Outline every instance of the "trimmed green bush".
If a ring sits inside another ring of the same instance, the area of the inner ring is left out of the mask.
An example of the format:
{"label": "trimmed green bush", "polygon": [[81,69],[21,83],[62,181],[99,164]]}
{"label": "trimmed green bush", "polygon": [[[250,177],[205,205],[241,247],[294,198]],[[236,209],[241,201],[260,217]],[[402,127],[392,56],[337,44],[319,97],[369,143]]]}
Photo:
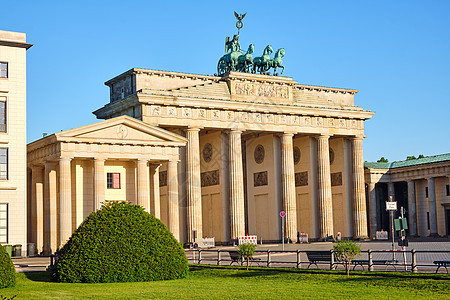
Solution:
{"label": "trimmed green bush", "polygon": [[188,270],[188,263],[183,249],[163,223],[152,215],[144,211],[142,207],[125,202],[109,201],[101,209],[89,215],[59,252],[59,257],[51,271],[53,280],[60,282],[86,282],[90,283],[150,281],[183,278],[187,276]]}
{"label": "trimmed green bush", "polygon": [[10,256],[8,254],[3,246],[0,246],[0,288],[5,288],[14,286],[16,282],[16,275],[15,268]]}

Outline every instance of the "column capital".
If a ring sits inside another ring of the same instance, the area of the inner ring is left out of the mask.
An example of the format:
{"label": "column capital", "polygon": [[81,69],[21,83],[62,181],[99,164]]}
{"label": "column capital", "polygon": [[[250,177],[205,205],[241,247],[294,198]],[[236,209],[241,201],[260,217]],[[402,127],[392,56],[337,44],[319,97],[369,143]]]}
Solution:
{"label": "column capital", "polygon": [[199,127],[188,127],[186,130],[186,132],[198,132],[202,129]]}
{"label": "column capital", "polygon": [[232,128],[229,130],[229,134],[230,133],[242,134],[243,130],[239,128]]}
{"label": "column capital", "polygon": [[30,168],[33,170],[45,169],[44,168],[45,166],[41,164],[30,164],[29,167]]}
{"label": "column capital", "polygon": [[280,134],[282,135],[280,136],[292,137],[296,134],[292,132],[284,132]]}
{"label": "column capital", "polygon": [[47,165],[55,165],[57,164],[59,160],[50,160],[46,159],[42,162],[44,162],[44,166]]}
{"label": "column capital", "polygon": [[314,137],[318,140],[328,139],[327,140],[333,135],[330,134],[319,134],[321,135],[317,135]]}
{"label": "column capital", "polygon": [[363,135],[357,135],[355,136],[351,136],[350,139],[353,140],[362,140],[366,137]]}
{"label": "column capital", "polygon": [[70,161],[75,157],[65,156],[61,156],[59,159],[59,161]]}
{"label": "column capital", "polygon": [[93,160],[96,161],[103,161],[103,162],[107,160],[107,158],[103,157],[94,157]]}

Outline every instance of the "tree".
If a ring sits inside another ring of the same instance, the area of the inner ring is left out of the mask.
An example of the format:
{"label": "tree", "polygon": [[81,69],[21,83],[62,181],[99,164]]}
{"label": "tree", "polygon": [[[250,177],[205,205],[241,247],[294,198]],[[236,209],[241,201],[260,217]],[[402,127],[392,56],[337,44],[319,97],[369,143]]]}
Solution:
{"label": "tree", "polygon": [[253,258],[253,256],[256,247],[252,244],[246,243],[248,244],[243,244],[239,245],[239,251],[238,249],[239,256],[240,258],[244,258],[247,262],[247,269],[248,271],[249,264],[249,260]]}
{"label": "tree", "polygon": [[423,158],[425,158],[425,156],[421,154],[418,156],[418,159]]}
{"label": "tree", "polygon": [[389,160],[383,157],[381,157],[377,162],[383,163],[387,163],[388,161]]}
{"label": "tree", "polygon": [[414,156],[408,156],[407,155],[406,160],[414,160],[417,158]]}
{"label": "tree", "polygon": [[333,246],[333,250],[338,260],[343,261],[345,265],[347,276],[349,276],[350,266],[351,261],[361,252],[360,245],[355,242],[348,240],[344,240],[346,241],[339,241]]}

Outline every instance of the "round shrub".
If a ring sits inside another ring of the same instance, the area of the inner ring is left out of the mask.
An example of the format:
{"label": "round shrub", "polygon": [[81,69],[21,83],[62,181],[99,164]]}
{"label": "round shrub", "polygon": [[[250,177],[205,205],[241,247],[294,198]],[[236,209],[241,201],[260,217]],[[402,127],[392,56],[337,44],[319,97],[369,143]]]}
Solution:
{"label": "round shrub", "polygon": [[16,274],[14,265],[9,255],[3,246],[0,246],[0,288],[5,288],[14,286],[16,282]]}
{"label": "round shrub", "polygon": [[188,263],[183,249],[171,233],[161,221],[145,211],[142,207],[125,202],[109,201],[99,210],[90,214],[77,229],[59,252],[59,257],[51,271],[53,280],[60,282],[125,282],[165,280],[187,277],[188,269]]}

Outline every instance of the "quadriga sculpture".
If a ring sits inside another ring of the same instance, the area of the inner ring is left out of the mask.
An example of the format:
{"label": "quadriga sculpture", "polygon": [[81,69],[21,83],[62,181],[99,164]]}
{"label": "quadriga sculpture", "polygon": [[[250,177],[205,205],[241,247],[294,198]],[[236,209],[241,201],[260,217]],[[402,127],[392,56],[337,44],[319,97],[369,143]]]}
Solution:
{"label": "quadriga sculpture", "polygon": [[253,59],[252,54],[254,51],[254,44],[250,44],[246,53],[238,57],[237,71],[249,73],[251,72],[252,62]]}
{"label": "quadriga sculpture", "polygon": [[275,76],[277,67],[283,68],[280,74],[283,74],[284,70],[284,66],[282,64],[282,57],[286,56],[285,55],[285,51],[284,48],[281,48],[276,51],[274,58],[269,60],[268,66],[268,70],[271,68],[275,69],[274,70],[273,76],[274,74]]}
{"label": "quadriga sculpture", "polygon": [[259,57],[255,57],[253,60],[253,64],[252,73],[258,72],[261,74],[265,72],[269,69],[269,64],[270,58],[269,53],[270,55],[273,51],[271,45],[267,45],[263,51],[263,55]]}

